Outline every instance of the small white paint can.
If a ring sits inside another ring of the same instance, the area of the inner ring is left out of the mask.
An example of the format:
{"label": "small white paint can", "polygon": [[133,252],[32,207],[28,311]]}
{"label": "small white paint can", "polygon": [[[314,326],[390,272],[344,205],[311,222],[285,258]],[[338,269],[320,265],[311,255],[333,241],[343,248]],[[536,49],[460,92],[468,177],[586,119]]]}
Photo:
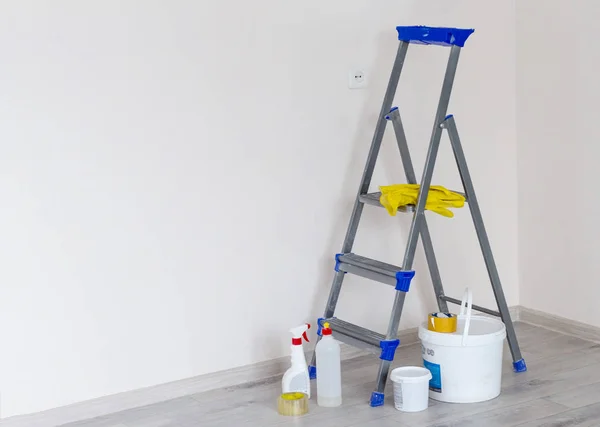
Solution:
{"label": "small white paint can", "polygon": [[422,411],[428,408],[429,396],[429,382],[432,378],[432,374],[428,369],[421,367],[408,366],[396,368],[391,372],[390,378],[393,383],[394,397],[394,405],[397,410],[405,412],[417,412]]}

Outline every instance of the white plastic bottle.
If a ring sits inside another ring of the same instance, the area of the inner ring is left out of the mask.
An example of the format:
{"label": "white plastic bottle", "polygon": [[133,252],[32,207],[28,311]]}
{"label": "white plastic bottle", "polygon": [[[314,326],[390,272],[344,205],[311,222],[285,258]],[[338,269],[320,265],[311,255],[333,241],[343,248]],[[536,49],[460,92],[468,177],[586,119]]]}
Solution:
{"label": "white plastic bottle", "polygon": [[307,324],[293,328],[289,331],[293,334],[291,349],[291,367],[285,373],[282,380],[282,393],[299,392],[305,393],[310,399],[310,380],[302,342],[303,337],[308,342],[306,331],[310,328],[310,324]]}
{"label": "white plastic bottle", "polygon": [[322,338],[319,342],[316,347],[317,385],[317,402],[319,406],[328,407],[336,407],[342,405],[341,379],[340,344],[332,337],[332,333],[328,323],[324,323],[322,331]]}

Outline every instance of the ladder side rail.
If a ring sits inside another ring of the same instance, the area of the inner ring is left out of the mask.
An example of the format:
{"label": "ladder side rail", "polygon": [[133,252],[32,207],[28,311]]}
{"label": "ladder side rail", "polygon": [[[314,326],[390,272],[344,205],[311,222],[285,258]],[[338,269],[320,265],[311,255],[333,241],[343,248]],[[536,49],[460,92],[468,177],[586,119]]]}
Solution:
{"label": "ladder side rail", "polygon": [[[418,198],[414,213],[408,238],[402,268],[405,271],[411,270],[422,223],[424,218],[424,210],[432,177],[443,129],[441,127],[443,120],[446,115],[459,58],[461,48],[457,46],[452,46],[449,57],[441,92],[431,137],[420,186]],[[407,292],[398,290],[396,293],[386,335],[386,339],[396,338],[400,320]],[[371,397],[371,405],[382,399],[392,361],[381,360],[377,376],[376,388]]]}
{"label": "ladder side rail", "polygon": [[513,364],[515,371],[521,372],[526,370],[525,360],[522,357],[518,342],[504,293],[501,284],[498,272],[487,233],[485,227],[473,184],[467,164],[454,117],[450,115],[446,119],[443,125],[448,132],[454,154],[468,202],[472,218],[490,280],[493,291],[502,320],[506,326],[507,338],[513,359]]}

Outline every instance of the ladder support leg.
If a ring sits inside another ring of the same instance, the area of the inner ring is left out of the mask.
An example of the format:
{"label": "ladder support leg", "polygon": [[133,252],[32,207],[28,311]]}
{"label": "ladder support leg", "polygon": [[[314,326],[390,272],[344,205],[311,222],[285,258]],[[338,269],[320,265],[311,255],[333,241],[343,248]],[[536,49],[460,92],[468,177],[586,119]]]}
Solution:
{"label": "ladder support leg", "polygon": [[376,388],[376,390],[372,392],[370,403],[370,406],[375,407],[384,405],[384,392],[385,386],[391,365],[391,361],[381,360],[379,369],[378,374],[378,378]]}
{"label": "ladder support leg", "polygon": [[454,116],[448,116],[443,125],[447,130],[468,202],[474,224],[486,266],[498,307],[502,320],[506,326],[507,338],[513,359],[513,365],[516,372],[526,371],[526,365],[521,353],[516,335],[502,287],[489,240],[484,224],[472,181],[460,140],[455,121]]}
{"label": "ladder support leg", "polygon": [[[385,387],[389,373],[389,370],[391,366],[391,361],[381,359],[379,367],[376,386],[371,398],[371,406],[379,406],[378,403],[382,405]],[[396,339],[400,319],[406,295],[406,292],[400,291],[396,291],[396,293],[393,305],[392,314],[389,324],[388,334],[386,335],[386,339]]]}
{"label": "ladder support leg", "polygon": [[324,315],[324,318],[328,318],[332,317],[335,311],[335,307],[336,307],[344,277],[345,273],[341,271],[337,271],[334,276],[334,280],[333,283],[328,300],[326,308]]}
{"label": "ladder support leg", "polygon": [[421,229],[421,236],[426,259],[428,266],[438,306],[440,312],[448,312],[448,306],[446,301],[442,299],[445,295],[441,277],[437,263],[426,218],[423,218],[423,223]]}
{"label": "ladder support leg", "polygon": [[[421,229],[421,236],[424,250],[438,306],[441,312],[448,312],[448,306],[446,301],[442,299],[445,295],[441,278],[426,218],[423,218],[423,223]],[[409,150],[406,136],[398,108],[393,108],[386,118],[391,121],[395,132],[397,143],[400,153],[407,181],[410,184],[417,184],[417,180]]]}
{"label": "ladder support leg", "polygon": [[[402,270],[407,271],[412,269],[416,248],[424,219],[424,212],[442,134],[442,125],[448,106],[461,48],[453,45],[450,53],[431,137],[420,186],[417,203],[411,225],[402,266]],[[406,295],[406,292],[397,291],[387,332],[386,339],[392,339],[397,337],[399,323]],[[383,401],[383,394],[391,363],[385,360],[381,360],[377,380],[376,389],[373,394],[372,400]]]}
{"label": "ladder support leg", "polygon": [[[419,231],[424,217],[424,210],[437,155],[441,138],[439,136],[430,144],[418,198],[417,204],[413,218],[409,235],[404,260],[402,266],[402,270],[406,271],[411,270],[419,235]],[[407,292],[397,291],[395,297],[392,309],[392,314],[388,326],[386,339],[391,339],[396,337],[403,308]],[[390,361],[381,360],[378,373],[376,389],[372,396],[372,400],[378,401],[378,395],[382,398],[391,365]]]}

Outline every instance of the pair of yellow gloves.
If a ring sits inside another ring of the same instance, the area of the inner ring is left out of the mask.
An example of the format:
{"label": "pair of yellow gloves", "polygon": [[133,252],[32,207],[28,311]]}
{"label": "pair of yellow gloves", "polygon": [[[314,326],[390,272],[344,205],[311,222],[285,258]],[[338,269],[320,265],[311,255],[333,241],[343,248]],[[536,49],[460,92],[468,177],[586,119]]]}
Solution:
{"label": "pair of yellow gloves", "polygon": [[[420,184],[396,184],[387,186],[380,186],[381,195],[380,202],[387,210],[390,215],[395,216],[399,206],[416,205],[417,203]],[[447,208],[459,208],[464,206],[465,198],[463,195],[451,191],[442,186],[430,186],[425,208],[446,217],[452,217],[455,215]]]}

